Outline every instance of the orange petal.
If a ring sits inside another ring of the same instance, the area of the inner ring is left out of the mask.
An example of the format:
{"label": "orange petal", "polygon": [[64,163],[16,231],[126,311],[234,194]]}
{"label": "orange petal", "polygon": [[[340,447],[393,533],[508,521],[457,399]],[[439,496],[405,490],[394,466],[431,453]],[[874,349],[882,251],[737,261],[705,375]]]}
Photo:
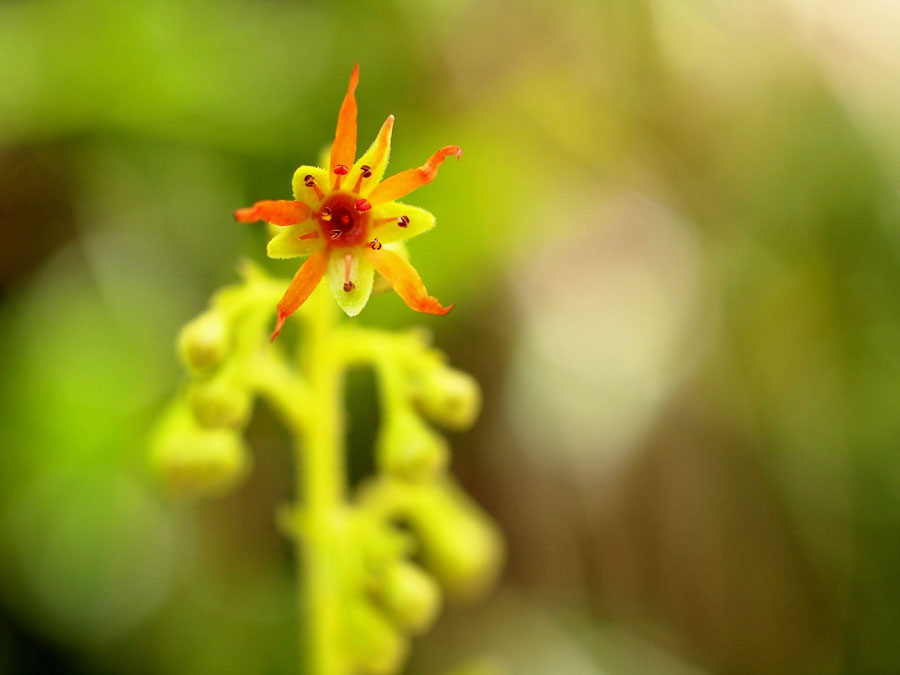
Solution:
{"label": "orange petal", "polygon": [[375,188],[369,196],[369,200],[373,205],[377,205],[395,200],[432,181],[437,174],[439,167],[447,156],[456,155],[458,160],[461,156],[462,152],[458,146],[445,146],[438,151],[421,167],[400,172],[386,179]]}
{"label": "orange petal", "polygon": [[412,265],[399,255],[389,250],[383,248],[379,250],[367,249],[366,253],[374,267],[388,282],[409,307],[417,311],[430,314],[445,315],[452,309],[455,303],[444,308],[435,297],[429,296],[425,287],[420,277]]}
{"label": "orange petal", "polygon": [[323,277],[328,266],[329,256],[327,249],[322,249],[309,257],[299,269],[277,306],[277,323],[271,338],[273,342],[280,333],[285,320],[299,308],[317,286]]}
{"label": "orange petal", "polygon": [[355,90],[357,86],[359,75],[359,67],[358,62],[354,67],[350,79],[348,89],[339,112],[335,138],[331,151],[330,160],[330,171],[332,172],[337,165],[343,165],[349,168],[354,162],[356,148],[357,126],[357,105],[355,99]]}
{"label": "orange petal", "polygon": [[307,220],[311,214],[311,208],[303,202],[286,200],[268,200],[256,202],[252,207],[239,209],[234,212],[235,219],[240,222],[251,223],[262,220],[277,226],[286,226],[298,224]]}

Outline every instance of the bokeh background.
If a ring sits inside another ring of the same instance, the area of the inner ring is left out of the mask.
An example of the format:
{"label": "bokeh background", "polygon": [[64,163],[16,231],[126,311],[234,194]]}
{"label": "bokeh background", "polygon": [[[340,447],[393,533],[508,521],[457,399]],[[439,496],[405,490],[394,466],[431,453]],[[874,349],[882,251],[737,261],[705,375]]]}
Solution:
{"label": "bokeh background", "polygon": [[[893,0],[562,0],[368,0],[352,3],[269,0],[2,0],[0,21],[0,673],[289,673],[294,671],[296,622],[290,546],[276,533],[272,511],[291,497],[289,440],[263,406],[249,428],[256,466],[245,486],[224,500],[185,504],[165,498],[148,471],[145,435],[181,377],[173,337],[217,287],[234,280],[241,256],[264,260],[264,228],[236,225],[230,212],[257,199],[288,197],[291,173],[328,143],[351,66],[360,61],[360,144],[365,146],[388,114],[396,114],[392,169],[417,166],[440,145],[457,142],[466,151],[414,200],[438,214],[438,228],[414,243],[412,255],[432,293],[458,306],[444,321],[411,314],[393,294],[374,297],[360,320],[378,326],[428,325],[453,361],[484,384],[485,412],[473,431],[453,437],[455,473],[505,530],[510,557],[499,589],[477,606],[449,610],[414,650],[409,674],[506,672],[527,675],[715,673],[900,673],[900,5]],[[350,450],[364,465],[378,412],[371,375],[357,373],[349,380]],[[297,265],[283,261],[268,268],[289,276]]]}

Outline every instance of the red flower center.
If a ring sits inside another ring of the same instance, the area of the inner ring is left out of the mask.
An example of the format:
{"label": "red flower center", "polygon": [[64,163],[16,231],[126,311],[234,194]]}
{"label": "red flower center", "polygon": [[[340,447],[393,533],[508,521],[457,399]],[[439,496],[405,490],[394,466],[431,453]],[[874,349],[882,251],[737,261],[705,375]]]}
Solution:
{"label": "red flower center", "polygon": [[316,216],[325,241],[330,248],[338,248],[358,246],[366,242],[369,228],[368,217],[368,205],[365,203],[363,210],[358,209],[361,205],[357,196],[353,193],[341,192],[334,192],[326,198]]}

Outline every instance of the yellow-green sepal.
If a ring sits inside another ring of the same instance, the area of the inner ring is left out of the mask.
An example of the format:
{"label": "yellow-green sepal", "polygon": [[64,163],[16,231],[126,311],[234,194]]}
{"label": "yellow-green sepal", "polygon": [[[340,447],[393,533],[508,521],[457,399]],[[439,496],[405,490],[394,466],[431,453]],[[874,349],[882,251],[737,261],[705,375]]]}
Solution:
{"label": "yellow-green sepal", "polygon": [[[309,255],[323,248],[324,242],[316,227],[310,220],[302,224],[283,228],[267,243],[267,256],[274,259],[287,259]],[[303,239],[301,237],[313,233],[317,233],[315,237]]]}
{"label": "yellow-green sepal", "polygon": [[321,200],[314,187],[307,185],[307,176],[311,178],[322,193],[327,194],[331,188],[329,172],[325,169],[312,166],[304,165],[297,168],[293,176],[292,183],[293,192],[295,200],[301,201],[313,207],[317,206]]}
{"label": "yellow-green sepal", "polygon": [[362,197],[367,196],[383,178],[389,160],[392,130],[394,118],[392,114],[386,120],[375,139],[369,148],[354,164],[350,171],[345,184],[349,188],[353,188],[362,176],[362,166],[368,166],[370,174],[368,178],[362,177],[359,193]]}
{"label": "yellow-green sepal", "polygon": [[391,219],[375,227],[372,231],[373,238],[377,238],[382,244],[404,241],[416,236],[433,228],[435,224],[435,216],[424,209],[399,202],[390,202],[372,209],[371,218],[377,221],[385,219]]}
{"label": "yellow-green sepal", "polygon": [[[330,288],[338,304],[348,316],[356,316],[365,306],[372,292],[374,269],[366,256],[361,250],[349,249],[337,249],[332,252],[326,273],[326,277]],[[347,285],[346,264],[348,257],[350,261],[349,285]]]}

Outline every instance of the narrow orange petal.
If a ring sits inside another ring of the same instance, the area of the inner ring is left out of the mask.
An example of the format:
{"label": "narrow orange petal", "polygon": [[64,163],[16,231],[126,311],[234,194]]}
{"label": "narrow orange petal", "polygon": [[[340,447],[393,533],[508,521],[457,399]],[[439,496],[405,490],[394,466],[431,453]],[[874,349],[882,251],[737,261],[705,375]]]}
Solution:
{"label": "narrow orange petal", "polygon": [[393,201],[432,181],[437,174],[439,166],[443,163],[444,159],[451,155],[456,155],[458,160],[461,156],[462,152],[458,146],[445,146],[439,150],[421,167],[400,172],[386,179],[375,188],[369,197],[369,201],[374,205]]}
{"label": "narrow orange petal", "polygon": [[338,165],[349,167],[353,165],[356,151],[357,123],[357,106],[355,98],[355,90],[358,84],[359,72],[358,62],[354,67],[350,79],[348,89],[339,112],[335,138],[331,151],[330,160],[330,173]]}
{"label": "narrow orange petal", "polygon": [[383,248],[378,250],[367,249],[366,253],[375,270],[381,274],[410,308],[420,312],[438,315],[446,315],[453,307],[455,303],[443,308],[437,299],[429,295],[420,277],[412,265],[396,253]]}
{"label": "narrow orange petal", "polygon": [[272,342],[277,338],[286,319],[299,308],[317,286],[323,277],[328,266],[329,254],[325,248],[311,255],[299,269],[277,306],[277,323],[271,338]]}
{"label": "narrow orange petal", "polygon": [[310,217],[311,209],[308,205],[300,201],[280,200],[268,200],[256,202],[252,207],[239,209],[234,212],[235,219],[240,222],[251,223],[262,220],[277,226],[287,226],[302,223]]}

